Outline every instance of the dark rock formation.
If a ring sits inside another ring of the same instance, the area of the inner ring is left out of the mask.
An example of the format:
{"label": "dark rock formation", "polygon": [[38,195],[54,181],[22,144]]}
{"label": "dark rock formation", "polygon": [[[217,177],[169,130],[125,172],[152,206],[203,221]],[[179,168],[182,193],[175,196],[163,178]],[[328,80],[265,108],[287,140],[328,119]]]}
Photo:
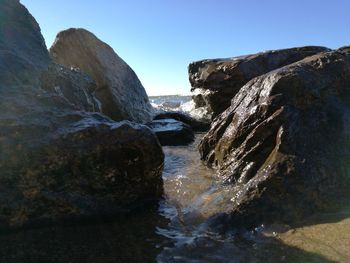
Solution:
{"label": "dark rock formation", "polygon": [[83,71],[88,74],[96,81],[98,88],[96,92],[97,99],[101,102],[102,113],[110,117],[115,120],[130,120],[143,123],[150,121],[152,116],[153,110],[149,102],[148,97],[140,81],[134,72],[114,51],[111,47],[86,30],[82,29],[70,29],[59,32],[53,45],[50,49],[50,55],[54,61],[67,67],[79,68]]}
{"label": "dark rock formation", "polygon": [[146,126],[125,122],[117,123],[98,113],[90,113],[81,110],[95,107],[89,94],[84,98],[80,95],[94,87],[93,82],[79,73],[73,73],[66,69],[62,70],[51,62],[37,23],[25,8],[17,0],[1,0],[0,13],[0,127],[0,227],[17,226],[44,221],[50,221],[64,218],[112,214],[128,207],[133,203],[161,196],[162,184],[161,175],[164,155],[156,137]]}
{"label": "dark rock formation", "polygon": [[256,54],[230,58],[226,59],[212,59],[199,61],[191,63],[188,68],[189,74],[189,78],[194,94],[193,98],[197,105],[197,107],[201,107],[205,104],[213,114],[213,117],[215,117],[231,105],[231,100],[244,84],[255,77],[262,75],[270,71],[295,62],[307,57],[323,51],[330,51],[326,48],[322,47],[307,46],[309,47],[304,47],[278,50],[268,51]]}
{"label": "dark rock formation", "polygon": [[48,68],[48,69],[41,74],[41,81],[43,89],[49,92],[54,93],[63,98],[68,102],[73,105],[78,110],[82,110],[92,112],[101,112],[101,104],[96,97],[96,91],[97,87],[95,81],[88,76],[84,73],[76,69],[68,69],[60,65],[52,63]]}
{"label": "dark rock formation", "polygon": [[40,68],[46,67],[50,59],[46,47],[44,40],[40,32],[40,28],[36,21],[23,6],[19,4],[19,0],[1,0],[0,3],[1,10],[0,31],[1,35],[0,42],[0,50],[2,54],[11,52],[22,58],[22,60],[31,65]]}
{"label": "dark rock formation", "polygon": [[350,52],[350,46],[345,46],[338,49],[338,50],[347,54],[349,54]]}
{"label": "dark rock formation", "polygon": [[161,119],[159,120],[155,120],[151,122],[147,123],[147,126],[151,128],[152,130],[157,136],[161,145],[166,146],[186,145],[194,141],[194,133],[191,127],[183,122],[172,119]]}
{"label": "dark rock formation", "polygon": [[330,201],[333,194],[341,191],[342,187],[349,185],[350,135],[350,53],[344,48],[340,50],[321,53],[255,78],[246,84],[233,99],[231,106],[216,119],[200,144],[201,157],[210,165],[217,166],[219,175],[233,188],[230,211],[235,222],[250,225],[270,221],[298,222],[297,220],[316,211],[334,205]]}
{"label": "dark rock formation", "polygon": [[204,94],[194,94],[196,95],[192,95],[192,100],[194,101],[196,108],[202,107],[206,107],[207,106],[206,101],[203,95]]}
{"label": "dark rock formation", "polygon": [[154,120],[169,119],[174,119],[178,121],[182,122],[190,126],[194,131],[200,131],[198,132],[210,130],[209,129],[210,125],[210,123],[204,120],[199,120],[195,119],[187,114],[183,112],[173,111],[169,111],[171,112],[165,112],[157,114],[154,118]]}

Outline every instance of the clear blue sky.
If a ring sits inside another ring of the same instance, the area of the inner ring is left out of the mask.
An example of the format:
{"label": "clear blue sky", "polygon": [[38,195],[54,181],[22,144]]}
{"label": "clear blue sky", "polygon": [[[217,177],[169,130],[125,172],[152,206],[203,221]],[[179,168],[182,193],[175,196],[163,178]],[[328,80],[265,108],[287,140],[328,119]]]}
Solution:
{"label": "clear blue sky", "polygon": [[145,87],[149,95],[162,94],[188,94],[190,90],[187,73],[187,65],[192,61],[206,58],[229,57],[271,49],[308,45],[323,45],[332,48],[350,44],[350,0],[231,0],[69,0],[21,0],[35,17],[40,25],[48,47],[53,43],[55,36],[59,31],[72,27],[81,27],[89,30],[113,47],[116,52],[134,69]]}

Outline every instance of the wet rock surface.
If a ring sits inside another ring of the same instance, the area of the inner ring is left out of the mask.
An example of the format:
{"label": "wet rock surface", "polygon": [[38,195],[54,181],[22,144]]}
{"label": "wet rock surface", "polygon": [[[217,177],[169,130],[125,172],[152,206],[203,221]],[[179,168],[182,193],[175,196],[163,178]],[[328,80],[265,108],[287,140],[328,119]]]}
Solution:
{"label": "wet rock surface", "polygon": [[[288,232],[275,234],[276,228],[263,226],[247,232],[238,229],[231,219],[237,219],[237,214],[223,216],[220,220],[201,218],[194,222],[188,214],[211,208],[214,187],[218,192],[217,201],[224,199],[227,191],[229,204],[237,189],[245,191],[242,182],[233,186],[228,174],[224,193],[219,180],[215,180],[212,169],[202,165],[194,146],[182,147],[164,147],[166,157],[164,173],[165,198],[156,206],[144,206],[139,201],[159,195],[162,152],[156,138],[147,127],[126,121],[117,123],[98,113],[84,112],[94,109],[93,99],[94,84],[86,76],[50,63],[44,44],[37,36],[41,36],[36,22],[16,0],[0,0],[0,37],[0,51],[0,254],[1,262],[176,262],[349,262],[349,210],[326,214],[317,220],[298,222],[298,229],[276,227]],[[283,207],[282,212],[295,209],[291,196],[300,194],[303,189],[314,199],[305,199],[302,193],[297,201],[309,206],[315,198],[310,182],[318,185],[316,193],[335,189],[340,175],[346,174],[347,142],[348,95],[344,83],[348,83],[348,46],[336,52],[299,64],[300,68],[290,68],[275,80],[272,76],[261,91],[257,97],[247,93],[245,106],[239,111],[242,121],[232,117],[240,125],[246,149],[271,127],[273,135],[277,130],[263,122],[281,103],[286,110],[281,120],[283,133],[276,142],[275,151],[265,162],[273,165],[272,176],[267,178],[260,195],[264,201],[259,204],[252,193],[252,207],[243,204],[241,214],[252,210],[279,213],[272,209]],[[240,165],[251,157],[258,162],[265,158],[258,145],[250,150],[260,158],[250,155],[234,155]],[[106,215],[132,207],[133,201],[144,208],[127,214],[120,214],[107,223]],[[17,226],[30,223],[40,227],[19,231],[1,231],[4,226]],[[42,221],[76,218],[67,224],[44,226]],[[102,217],[99,224],[84,221],[80,218],[91,215]],[[292,170],[282,174],[291,177],[288,181],[276,174],[286,166]],[[262,135],[263,148],[273,142]],[[270,211],[267,206],[258,207],[271,200],[273,206]],[[274,103],[258,104],[268,97]],[[275,205],[280,197],[286,200],[282,205]],[[255,104],[258,110],[252,107],[249,112],[242,109]],[[286,190],[285,195],[268,187]],[[291,161],[284,166],[282,155]],[[268,240],[259,237],[260,233],[269,235]],[[313,167],[325,169],[313,171]],[[299,174],[295,171],[311,172]],[[221,207],[215,206],[214,213]]]}
{"label": "wet rock surface", "polygon": [[92,77],[97,83],[96,97],[101,102],[101,112],[115,120],[129,120],[144,123],[150,121],[152,117],[153,110],[145,90],[134,71],[116,54],[113,49],[90,32],[84,29],[73,29],[73,28],[58,33],[55,41],[50,50],[50,54],[52,58],[56,63],[61,64],[69,68],[78,68]]}
{"label": "wet rock surface", "polygon": [[255,54],[224,59],[213,59],[203,60],[191,63],[188,68],[189,74],[189,79],[192,86],[191,90],[194,94],[193,98],[197,107],[203,107],[205,104],[215,117],[221,113],[230,106],[231,100],[238,92],[249,80],[273,70],[300,60],[308,56],[311,56],[320,52],[329,51],[327,48],[314,46],[303,47],[268,51]]}
{"label": "wet rock surface", "polygon": [[182,122],[188,125],[195,131],[201,132],[209,130],[210,124],[207,120],[198,120],[192,117],[185,113],[177,111],[167,111],[169,112],[165,112],[157,114],[154,118],[154,120],[169,119],[174,119],[178,121]]}
{"label": "wet rock surface", "polygon": [[318,54],[253,79],[244,86],[233,99],[231,106],[216,119],[198,147],[202,157],[209,165],[218,167],[218,175],[223,178],[230,189],[231,206],[225,212],[231,213],[231,221],[236,224],[251,225],[267,222],[280,221],[291,223],[315,212],[332,206],[332,195],[344,187],[348,187],[350,150],[349,146],[350,104],[350,57],[345,47],[344,49]]}
{"label": "wet rock surface", "polygon": [[155,120],[146,124],[157,136],[161,145],[166,146],[186,145],[194,141],[194,132],[192,128],[187,124],[177,120],[173,119],[161,119],[159,120]]}
{"label": "wet rock surface", "polygon": [[[336,217],[328,213],[319,221],[313,220],[311,228],[305,227],[283,233],[275,232],[277,227],[259,230],[258,234],[250,231],[237,236],[237,230],[234,225],[226,226],[223,234],[207,228],[206,222],[199,222],[199,226],[190,224],[183,221],[183,215],[195,199],[213,183],[211,168],[204,166],[200,161],[195,145],[183,147],[164,147],[165,158],[164,177],[164,193],[167,199],[159,203],[160,207],[145,206],[131,214],[121,214],[110,222],[102,222],[90,224],[68,224],[43,227],[6,233],[0,233],[0,248],[1,262],[7,263],[28,262],[79,262],[83,260],[91,262],[230,262],[301,262],[348,262],[348,240],[350,225],[349,220],[343,221],[343,217],[349,217],[349,212],[337,212]],[[268,230],[268,238],[260,237],[260,232],[264,234]],[[330,223],[325,225],[319,225],[320,221]]]}
{"label": "wet rock surface", "polygon": [[[81,95],[86,91],[93,92],[94,82],[78,73],[73,73],[66,69],[61,70],[51,62],[37,23],[25,8],[18,1],[1,0],[0,11],[1,22],[0,31],[0,99],[0,228],[14,227],[64,219],[109,215],[130,209],[135,203],[159,197],[162,192],[162,181],[161,177],[164,155],[157,139],[150,129],[145,126],[126,121],[118,123],[98,113],[87,112],[82,110],[94,110],[95,104],[91,99],[91,94]],[[61,93],[56,89],[59,85]]]}

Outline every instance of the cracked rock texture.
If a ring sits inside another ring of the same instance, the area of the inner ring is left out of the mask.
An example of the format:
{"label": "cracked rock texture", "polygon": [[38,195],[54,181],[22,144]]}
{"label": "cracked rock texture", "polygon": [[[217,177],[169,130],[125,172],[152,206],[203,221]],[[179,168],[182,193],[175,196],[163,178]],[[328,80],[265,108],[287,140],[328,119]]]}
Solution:
{"label": "cracked rock texture", "polygon": [[334,51],[323,52],[257,77],[250,81],[238,91],[229,108],[216,118],[209,131],[202,140],[199,147],[202,158],[207,164],[218,168],[218,174],[232,190],[230,194],[231,204],[229,211],[234,221],[246,225],[250,225],[272,221],[295,222],[299,219],[316,211],[332,206],[332,197],[349,185],[350,151],[350,55],[348,46]]}
{"label": "cracked rock texture", "polygon": [[189,74],[189,79],[192,86],[193,98],[197,107],[207,107],[211,113],[214,118],[230,106],[231,100],[238,92],[249,80],[273,70],[295,62],[323,51],[330,51],[326,47],[307,46],[294,48],[268,51],[255,54],[223,59],[211,59],[203,60],[191,63],[188,68]]}

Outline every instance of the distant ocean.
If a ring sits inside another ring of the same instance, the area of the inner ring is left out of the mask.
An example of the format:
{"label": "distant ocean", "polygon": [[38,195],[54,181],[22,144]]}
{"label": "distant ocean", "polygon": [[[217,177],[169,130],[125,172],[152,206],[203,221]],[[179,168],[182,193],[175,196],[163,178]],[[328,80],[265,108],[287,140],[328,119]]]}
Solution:
{"label": "distant ocean", "polygon": [[183,110],[183,107],[190,106],[191,102],[191,96],[171,95],[168,95],[164,96],[150,96],[149,98],[152,105],[155,109],[165,110],[166,111],[179,110]]}
{"label": "distant ocean", "polygon": [[198,119],[207,118],[208,118],[208,114],[205,108],[195,108],[195,105],[192,99],[192,96],[188,95],[187,96],[179,95],[167,95],[165,96],[149,96],[149,99],[151,104],[155,109],[155,110],[160,112],[165,111],[181,111],[187,113],[193,117]]}

